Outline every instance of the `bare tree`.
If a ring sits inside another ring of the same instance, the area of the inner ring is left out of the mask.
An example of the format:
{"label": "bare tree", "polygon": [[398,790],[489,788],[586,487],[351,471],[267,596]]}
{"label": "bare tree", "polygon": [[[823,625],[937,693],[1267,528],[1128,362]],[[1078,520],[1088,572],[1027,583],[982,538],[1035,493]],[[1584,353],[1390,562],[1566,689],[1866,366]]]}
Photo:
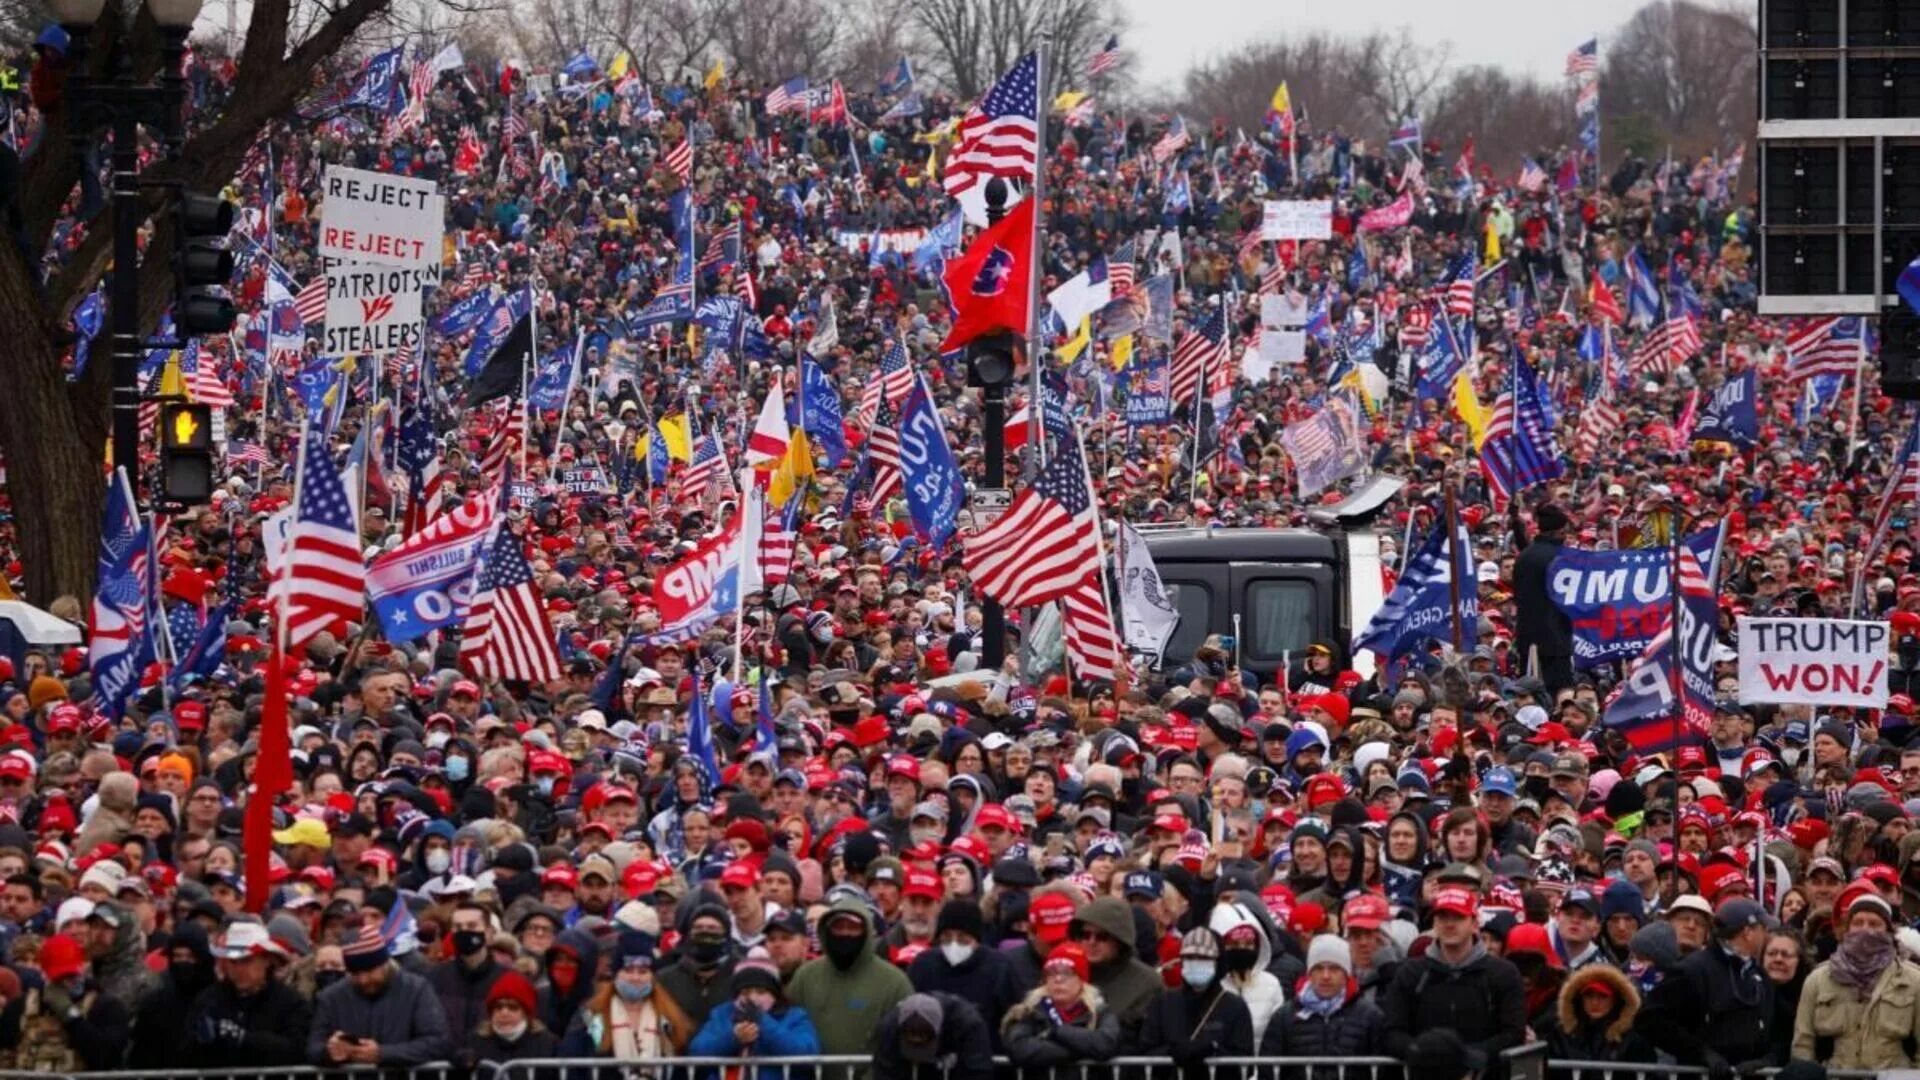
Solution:
{"label": "bare tree", "polygon": [[1366,39],[1348,39],[1317,32],[1296,38],[1252,43],[1192,69],[1185,79],[1183,107],[1201,115],[1222,116],[1241,127],[1259,124],[1275,89],[1283,81],[1287,81],[1295,110],[1317,129],[1359,133],[1380,128],[1381,120],[1371,100],[1379,93],[1371,84],[1379,74],[1368,65],[1376,62],[1383,50],[1375,46],[1369,55]]}
{"label": "bare tree", "polygon": [[1730,133],[1753,131],[1755,120],[1756,55],[1753,45],[1755,31],[1752,8],[1716,7],[1684,0],[1658,0],[1641,9],[1611,38],[1603,38],[1604,63],[1600,91],[1604,140],[1647,155],[1663,152],[1665,143],[1686,154],[1726,148]]}
{"label": "bare tree", "polygon": [[962,98],[978,97],[1021,56],[1035,48],[1043,35],[1052,35],[1052,64],[1045,92],[1049,97],[1083,79],[1087,63],[1110,36],[1124,28],[1125,18],[1117,0],[922,0],[913,12],[942,75]]}
{"label": "bare tree", "polygon": [[1409,28],[1403,27],[1391,35],[1375,31],[1357,41],[1358,90],[1372,111],[1375,121],[1390,130],[1407,119],[1419,116],[1445,76],[1450,55],[1450,46],[1436,47],[1416,43]]}
{"label": "bare tree", "polygon": [[871,86],[903,56],[912,57],[915,63],[923,66],[927,55],[911,0],[845,0],[842,10],[847,29],[840,49],[839,66],[850,85]]}
{"label": "bare tree", "polygon": [[1514,76],[1486,65],[1457,70],[1434,95],[1426,116],[1425,134],[1446,147],[1458,149],[1471,137],[1476,141],[1476,158],[1500,176],[1517,172],[1522,158],[1570,143],[1575,135],[1572,96],[1566,88]]}
{"label": "bare tree", "polygon": [[[68,382],[63,362],[64,327],[74,305],[98,285],[107,268],[114,228],[110,208],[89,221],[83,239],[49,281],[40,281],[37,253],[45,251],[80,176],[78,156],[71,152],[69,111],[64,101],[53,103],[37,150],[24,163],[15,205],[18,243],[0,243],[0,310],[7,313],[9,392],[0,395],[0,438],[15,506],[32,508],[16,517],[29,596],[43,603],[63,594],[86,596],[93,581],[104,485],[96,480],[107,439],[111,363],[93,362],[78,382]],[[389,0],[337,0],[327,5],[290,0],[254,0],[226,111],[201,121],[178,153],[148,168],[149,179],[179,182],[188,190],[217,190],[234,176],[249,146],[268,126],[285,118],[310,87],[315,70],[388,9]],[[152,188],[141,218],[153,228],[140,269],[141,324],[150,333],[170,299],[173,228],[163,212],[176,196],[168,189]],[[139,75],[149,76],[159,68],[160,35],[144,9],[127,29],[104,20],[93,32],[91,59],[95,75],[104,76],[113,41],[125,35]]]}
{"label": "bare tree", "polygon": [[795,75],[822,76],[828,74],[845,26],[842,6],[829,0],[722,0],[716,27],[717,41],[733,64],[736,73],[765,83],[782,80]]}

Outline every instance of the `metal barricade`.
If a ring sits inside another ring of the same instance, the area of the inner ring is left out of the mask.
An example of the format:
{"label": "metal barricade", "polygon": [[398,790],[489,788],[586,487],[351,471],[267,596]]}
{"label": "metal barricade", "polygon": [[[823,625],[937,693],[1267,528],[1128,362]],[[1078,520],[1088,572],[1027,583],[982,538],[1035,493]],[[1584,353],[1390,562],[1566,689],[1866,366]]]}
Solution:
{"label": "metal barricade", "polygon": [[1553,1059],[1544,1063],[1554,1080],[1663,1080],[1668,1077],[1704,1077],[1709,1072],[1705,1067],[1655,1063],[1631,1063]]}
{"label": "metal barricade", "polygon": [[[802,1058],[756,1057],[676,1057],[638,1061],[607,1058],[581,1059],[535,1059],[493,1064],[494,1075],[476,1080],[697,1080],[705,1069],[737,1068],[751,1071],[756,1080],[799,1080],[836,1076],[869,1077],[873,1060],[870,1056],[823,1056]],[[1126,1080],[1190,1080],[1196,1076],[1211,1080],[1240,1080],[1247,1077],[1297,1077],[1314,1080],[1400,1080],[1403,1064],[1390,1057],[1303,1058],[1217,1057],[1196,1066],[1181,1067],[1165,1057],[1128,1056],[1099,1061],[1089,1060],[1038,1070],[1056,1077],[1076,1074],[1083,1080],[1120,1077]],[[995,1057],[996,1071],[1006,1076],[1019,1071],[1006,1057]]]}

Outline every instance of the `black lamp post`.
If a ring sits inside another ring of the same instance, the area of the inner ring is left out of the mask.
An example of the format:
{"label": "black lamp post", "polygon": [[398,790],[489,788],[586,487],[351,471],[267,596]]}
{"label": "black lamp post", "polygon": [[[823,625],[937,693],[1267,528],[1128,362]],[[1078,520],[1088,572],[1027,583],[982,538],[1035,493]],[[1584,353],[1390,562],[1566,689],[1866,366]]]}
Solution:
{"label": "black lamp post", "polygon": [[[1014,340],[1009,334],[997,334],[983,338],[968,347],[967,358],[969,384],[982,389],[985,450],[985,487],[996,491],[1006,488],[1005,449],[1006,393],[1015,373]],[[982,603],[982,630],[981,669],[997,672],[1005,662],[1006,626],[1004,607],[997,601],[986,597]],[[1005,216],[1009,190],[1005,181],[997,176],[989,180],[985,189],[986,211],[990,224]]]}
{"label": "black lamp post", "polygon": [[[70,139],[77,153],[92,145],[102,130],[112,135],[113,274],[107,302],[111,349],[112,452],[115,466],[125,467],[137,494],[139,481],[139,368],[144,347],[139,328],[139,229],[144,216],[138,150],[140,127],[158,131],[171,153],[184,141],[185,88],[182,73],[186,40],[203,0],[144,0],[160,32],[162,62],[156,83],[136,82],[127,31],[114,35],[108,80],[94,80],[88,73],[88,43],[93,27],[107,10],[107,0],[51,0],[50,7],[69,37],[67,95]],[[110,17],[126,19],[132,11],[116,2]]]}

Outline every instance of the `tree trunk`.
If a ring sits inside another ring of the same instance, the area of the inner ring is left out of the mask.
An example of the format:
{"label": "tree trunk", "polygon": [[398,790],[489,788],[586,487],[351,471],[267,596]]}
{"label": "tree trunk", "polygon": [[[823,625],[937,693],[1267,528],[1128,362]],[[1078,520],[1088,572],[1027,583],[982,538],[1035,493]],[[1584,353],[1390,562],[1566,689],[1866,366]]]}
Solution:
{"label": "tree trunk", "polygon": [[[60,359],[47,337],[32,327],[16,325],[8,331],[11,372],[6,391],[0,394],[0,447],[4,447],[16,526],[26,578],[26,599],[44,607],[63,594],[85,601],[91,596],[105,488],[101,460],[107,434],[103,409],[77,410],[75,398],[94,399],[88,387],[70,387],[61,372]],[[104,341],[91,363],[95,376],[108,366]]]}

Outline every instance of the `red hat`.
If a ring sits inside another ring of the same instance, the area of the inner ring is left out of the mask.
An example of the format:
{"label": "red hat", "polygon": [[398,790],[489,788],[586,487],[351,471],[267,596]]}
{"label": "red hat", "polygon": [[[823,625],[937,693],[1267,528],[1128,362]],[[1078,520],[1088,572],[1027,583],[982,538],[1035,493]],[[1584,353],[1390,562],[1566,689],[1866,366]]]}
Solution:
{"label": "red hat", "polygon": [[1345,695],[1336,693],[1326,693],[1305,698],[1301,703],[1302,711],[1317,708],[1326,713],[1337,727],[1344,728],[1348,722],[1350,710],[1350,703]]}
{"label": "red hat", "polygon": [[1504,954],[1509,957],[1524,953],[1532,953],[1543,957],[1552,968],[1559,968],[1565,966],[1552,944],[1547,928],[1543,924],[1523,923],[1514,927],[1508,935]]}
{"label": "red hat", "polygon": [[902,890],[903,897],[921,897],[939,900],[945,894],[941,876],[933,871],[918,867],[907,870],[905,885]]}
{"label": "red hat", "polygon": [[875,714],[861,720],[852,728],[851,737],[856,746],[863,749],[885,744],[891,736],[891,730],[885,717]]}
{"label": "red hat", "polygon": [[1151,825],[1151,830],[1165,831],[1180,834],[1187,832],[1188,824],[1183,816],[1171,813],[1163,813],[1154,818]]}
{"label": "red hat", "polygon": [[1075,942],[1065,942],[1056,946],[1048,953],[1043,970],[1047,973],[1070,970],[1083,982],[1090,978],[1090,965],[1085,949]]}
{"label": "red hat", "polygon": [[636,861],[628,865],[622,874],[622,884],[629,897],[636,899],[650,896],[656,892],[662,876],[658,868],[649,862]]}
{"label": "red hat", "polygon": [[1055,891],[1034,897],[1029,907],[1029,924],[1033,933],[1042,943],[1051,946],[1064,942],[1075,914],[1075,905],[1069,896]]}
{"label": "red hat", "polygon": [[63,934],[55,934],[44,942],[39,953],[39,965],[45,978],[52,983],[83,973],[87,963],[85,948],[73,937]]}
{"label": "red hat", "polygon": [[1304,788],[1304,796],[1309,810],[1322,806],[1337,803],[1347,795],[1346,786],[1339,776],[1328,773],[1318,773],[1308,779]]}
{"label": "red hat", "polygon": [[720,877],[721,888],[733,887],[749,889],[758,884],[759,875],[753,866],[744,861],[737,861],[728,865]]}
{"label": "red hat", "polygon": [[33,777],[33,764],[15,752],[0,756],[0,778],[25,780]]}
{"label": "red hat", "polygon": [[991,827],[998,827],[1007,831],[1017,833],[1023,831],[1023,826],[1014,815],[999,803],[989,803],[979,807],[975,817],[975,828],[980,829]]}
{"label": "red hat", "polygon": [[1327,914],[1323,906],[1314,901],[1304,901],[1294,904],[1287,926],[1298,938],[1309,939],[1327,926]]}
{"label": "red hat", "polygon": [[74,732],[79,730],[82,712],[78,706],[70,703],[64,703],[53,708],[49,713],[46,727],[49,733],[60,732]]}
{"label": "red hat", "polygon": [[912,780],[917,784],[920,779],[920,762],[909,754],[896,754],[889,757],[886,764],[886,773],[888,777],[899,776]]}
{"label": "red hat", "polygon": [[551,886],[572,889],[576,888],[579,880],[577,872],[572,866],[563,863],[559,863],[546,868],[541,875],[541,883],[543,887]]}
{"label": "red hat", "polygon": [[1370,893],[1365,893],[1348,900],[1343,913],[1343,923],[1347,928],[1373,930],[1379,929],[1390,919],[1390,908],[1384,897]]}
{"label": "red hat", "polygon": [[1742,880],[1744,875],[1739,867],[1726,863],[1714,863],[1702,867],[1699,876],[1699,893],[1710,903],[1716,903],[1722,891]]}
{"label": "red hat", "polygon": [[188,700],[180,702],[175,708],[173,715],[178,728],[182,730],[204,730],[207,717],[207,708],[203,702]]}
{"label": "red hat", "polygon": [[1470,918],[1476,916],[1478,904],[1476,895],[1470,890],[1460,887],[1447,887],[1439,890],[1432,904],[1432,910],[1436,913],[1449,913]]}
{"label": "red hat", "polygon": [[489,1012],[498,1001],[510,1000],[519,1004],[523,1012],[531,1016],[535,1014],[537,1006],[537,991],[527,977],[516,970],[508,969],[494,981],[486,996],[486,1005]]}
{"label": "red hat", "polygon": [[1861,879],[1882,887],[1897,887],[1900,883],[1899,874],[1894,868],[1883,863],[1877,863],[1869,866],[1859,874]]}

